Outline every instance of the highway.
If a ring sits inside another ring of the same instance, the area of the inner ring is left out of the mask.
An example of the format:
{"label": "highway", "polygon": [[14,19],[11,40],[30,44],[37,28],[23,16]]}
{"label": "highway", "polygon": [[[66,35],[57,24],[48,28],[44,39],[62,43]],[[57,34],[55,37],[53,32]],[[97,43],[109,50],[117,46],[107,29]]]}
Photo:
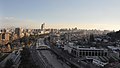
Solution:
{"label": "highway", "polygon": [[41,52],[44,57],[45,55],[46,60],[47,58],[48,63],[49,63],[55,68],[70,68],[67,64],[58,59],[57,60],[57,56],[55,54],[48,50],[43,50],[39,51]]}
{"label": "highway", "polygon": [[[39,68],[72,68],[65,63],[59,59],[57,59],[57,57],[52,51],[48,50],[36,50],[36,46],[31,46],[30,50],[33,61]],[[43,39],[41,38],[37,40],[39,41],[35,42],[40,44],[40,45],[44,44]]]}
{"label": "highway", "polygon": [[36,65],[40,68],[47,68],[43,61],[42,62],[41,56],[40,58],[35,48],[35,46],[32,46],[30,50],[30,51],[33,61],[35,64]]}

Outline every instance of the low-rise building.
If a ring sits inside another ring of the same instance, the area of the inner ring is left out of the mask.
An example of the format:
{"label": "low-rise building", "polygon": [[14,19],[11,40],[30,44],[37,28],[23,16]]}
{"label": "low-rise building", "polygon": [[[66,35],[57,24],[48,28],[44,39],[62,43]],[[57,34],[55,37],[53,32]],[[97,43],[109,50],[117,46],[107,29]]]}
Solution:
{"label": "low-rise building", "polygon": [[73,55],[77,57],[88,56],[107,56],[108,54],[108,50],[106,49],[101,48],[89,47],[81,47],[78,45],[74,45],[74,43],[69,43],[69,45],[64,46],[64,50],[66,50]]}

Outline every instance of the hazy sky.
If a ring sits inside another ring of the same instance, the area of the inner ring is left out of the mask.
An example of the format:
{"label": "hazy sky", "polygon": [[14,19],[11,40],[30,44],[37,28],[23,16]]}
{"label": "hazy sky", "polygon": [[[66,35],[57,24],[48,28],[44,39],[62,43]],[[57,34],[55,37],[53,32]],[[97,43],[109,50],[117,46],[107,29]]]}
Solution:
{"label": "hazy sky", "polygon": [[62,28],[60,27],[66,28],[64,27],[69,28],[69,27],[71,28],[76,27],[85,29],[102,29],[119,30],[120,28],[120,0],[0,0],[0,25],[1,27],[10,26],[19,26],[34,27],[39,28],[40,24],[44,22],[45,22],[47,26],[45,27],[54,28]]}

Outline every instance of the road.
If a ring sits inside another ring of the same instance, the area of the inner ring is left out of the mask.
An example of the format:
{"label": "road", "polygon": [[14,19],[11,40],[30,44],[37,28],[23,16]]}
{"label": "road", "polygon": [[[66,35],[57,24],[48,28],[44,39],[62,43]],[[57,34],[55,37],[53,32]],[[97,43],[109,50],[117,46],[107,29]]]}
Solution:
{"label": "road", "polygon": [[55,54],[48,50],[42,50],[38,52],[41,52],[44,57],[45,55],[46,60],[47,58],[48,63],[49,63],[55,68],[70,68],[67,64],[58,59],[57,58]]}
{"label": "road", "polygon": [[4,60],[0,62],[0,68],[3,68],[4,67],[7,60],[11,58],[12,55],[15,55],[12,53],[10,53]]}
{"label": "road", "polygon": [[41,58],[38,54],[35,48],[35,46],[32,46],[30,50],[30,51],[32,58],[32,59],[36,66],[38,66],[40,68],[47,68],[47,67],[44,62],[43,62]]}
{"label": "road", "polygon": [[[30,50],[32,58],[35,64],[40,68],[70,68],[67,64],[58,59],[57,58],[55,54],[53,53],[51,52],[53,51],[47,50],[36,50],[36,46],[31,46]],[[41,38],[37,40],[39,41],[35,42],[38,44],[39,42],[39,46],[40,45],[44,44],[43,39],[44,38]]]}

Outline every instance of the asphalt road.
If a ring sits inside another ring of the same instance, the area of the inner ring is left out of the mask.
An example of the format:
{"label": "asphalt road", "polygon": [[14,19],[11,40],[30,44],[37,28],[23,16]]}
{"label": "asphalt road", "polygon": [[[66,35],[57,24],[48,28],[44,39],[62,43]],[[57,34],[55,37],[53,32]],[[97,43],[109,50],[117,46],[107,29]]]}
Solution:
{"label": "asphalt road", "polygon": [[40,68],[47,68],[47,67],[44,62],[43,62],[41,58],[38,54],[35,48],[35,46],[31,47],[31,52],[30,50],[33,61],[35,64],[36,65]]}
{"label": "asphalt road", "polygon": [[38,52],[41,52],[43,56],[47,59],[48,63],[50,64],[55,68],[70,68],[67,64],[58,59],[57,58],[55,54],[48,50],[42,50]]}
{"label": "asphalt road", "polygon": [[[53,53],[51,52],[53,51],[47,50],[36,50],[36,46],[31,46],[31,48],[30,49],[32,50],[30,50],[31,54],[32,58],[33,59],[35,64],[38,66],[40,67],[38,68],[70,68],[67,64],[58,59],[57,58],[55,54]],[[41,45],[44,44],[43,39],[44,38],[42,38],[38,39],[39,40],[35,43],[39,44],[38,43]]]}

